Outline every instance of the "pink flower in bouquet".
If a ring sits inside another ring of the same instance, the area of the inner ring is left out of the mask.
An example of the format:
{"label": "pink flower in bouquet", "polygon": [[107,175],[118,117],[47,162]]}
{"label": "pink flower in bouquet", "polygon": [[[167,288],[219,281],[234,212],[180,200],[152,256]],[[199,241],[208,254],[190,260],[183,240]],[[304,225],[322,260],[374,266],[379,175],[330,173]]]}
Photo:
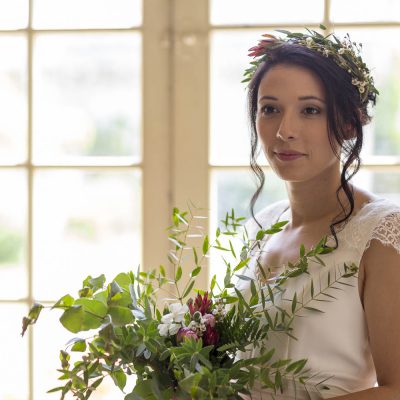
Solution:
{"label": "pink flower in bouquet", "polygon": [[218,343],[219,339],[219,334],[217,330],[209,325],[208,325],[203,335],[203,341],[204,345],[215,345]]}
{"label": "pink flower in bouquet", "polygon": [[198,340],[198,337],[196,333],[192,330],[190,328],[184,327],[185,328],[180,328],[178,332],[176,337],[177,343],[181,343],[186,338],[190,339],[191,338],[197,340]]}
{"label": "pink flower in bouquet", "polygon": [[210,314],[204,314],[202,318],[205,325],[213,328],[214,327],[216,322],[215,319],[214,315]]}
{"label": "pink flower in bouquet", "polygon": [[212,300],[208,298],[208,292],[204,292],[206,293],[202,296],[201,294],[198,294],[194,301],[191,298],[188,302],[188,306],[191,314],[192,315],[197,311],[199,311],[203,316],[208,313],[211,313]]}

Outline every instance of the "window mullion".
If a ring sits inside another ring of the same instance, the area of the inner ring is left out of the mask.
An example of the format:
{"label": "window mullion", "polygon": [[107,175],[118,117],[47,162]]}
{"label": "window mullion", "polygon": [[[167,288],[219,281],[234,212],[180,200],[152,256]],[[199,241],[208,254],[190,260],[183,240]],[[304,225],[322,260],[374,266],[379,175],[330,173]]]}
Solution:
{"label": "window mullion", "polygon": [[171,62],[170,7],[168,0],[145,0],[143,4],[143,35],[142,39],[143,71],[143,129],[142,133],[143,153],[143,217],[142,221],[143,269],[150,269],[155,267],[165,260],[169,247],[165,229],[170,222],[171,198],[170,184],[171,180],[171,125],[172,103],[170,86]]}
{"label": "window mullion", "polygon": [[[190,200],[198,207],[208,209],[209,202],[208,167],[208,142],[209,72],[209,22],[208,1],[188,0],[175,0],[173,14],[174,41],[173,64],[173,117],[172,182],[172,192],[173,204],[182,209],[187,209],[187,204]],[[208,280],[208,273],[206,265],[196,281],[196,286],[205,288]],[[208,223],[204,228],[208,231]]]}

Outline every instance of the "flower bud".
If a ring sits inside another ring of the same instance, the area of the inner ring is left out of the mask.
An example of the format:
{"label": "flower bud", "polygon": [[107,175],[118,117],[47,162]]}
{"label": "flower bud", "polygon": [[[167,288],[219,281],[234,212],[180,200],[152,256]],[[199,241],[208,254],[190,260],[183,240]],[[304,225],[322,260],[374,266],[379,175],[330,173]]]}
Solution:
{"label": "flower bud", "polygon": [[190,339],[191,338],[197,340],[198,340],[198,337],[195,332],[190,329],[186,327],[184,328],[180,328],[177,334],[176,339],[177,343],[181,343],[186,338]]}
{"label": "flower bud", "polygon": [[201,320],[202,315],[200,311],[196,311],[193,315],[193,320],[197,322],[200,322]]}

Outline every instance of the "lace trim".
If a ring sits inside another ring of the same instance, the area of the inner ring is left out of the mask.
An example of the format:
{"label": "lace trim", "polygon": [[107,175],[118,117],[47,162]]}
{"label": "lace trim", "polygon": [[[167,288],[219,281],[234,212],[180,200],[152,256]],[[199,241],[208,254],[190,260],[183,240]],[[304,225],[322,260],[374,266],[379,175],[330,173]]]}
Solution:
{"label": "lace trim", "polygon": [[393,246],[400,255],[400,213],[392,213],[383,218],[378,226],[376,226],[372,232],[371,236],[366,245],[365,250],[368,249],[373,239],[377,240],[386,246]]}

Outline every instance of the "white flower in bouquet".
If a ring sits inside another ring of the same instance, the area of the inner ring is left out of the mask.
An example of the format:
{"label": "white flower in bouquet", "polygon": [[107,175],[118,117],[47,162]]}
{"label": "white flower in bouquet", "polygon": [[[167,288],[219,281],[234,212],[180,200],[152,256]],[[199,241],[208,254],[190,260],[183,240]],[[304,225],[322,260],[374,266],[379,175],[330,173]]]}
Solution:
{"label": "white flower in bouquet", "polygon": [[161,324],[158,325],[159,334],[162,336],[175,335],[179,330],[182,326],[181,324],[183,320],[185,315],[189,310],[188,306],[186,304],[174,303],[169,305],[169,309],[171,312],[162,316],[161,320]]}

